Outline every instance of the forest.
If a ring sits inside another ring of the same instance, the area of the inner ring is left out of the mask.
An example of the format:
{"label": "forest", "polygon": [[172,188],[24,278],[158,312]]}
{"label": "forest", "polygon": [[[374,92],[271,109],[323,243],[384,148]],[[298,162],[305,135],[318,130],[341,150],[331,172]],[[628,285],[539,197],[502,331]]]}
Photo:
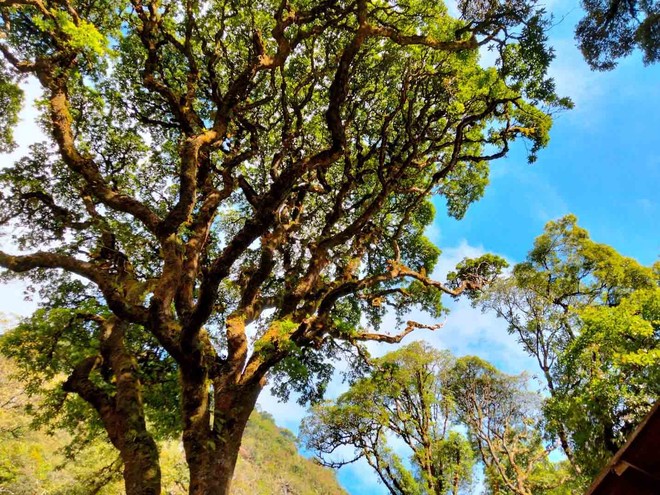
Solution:
{"label": "forest", "polygon": [[385,493],[396,495],[583,493],[660,398],[660,286],[657,136],[660,11],[656,2],[584,0],[581,5],[543,5],[532,0],[438,2],[371,0],[0,0],[0,276],[7,292],[0,343],[0,493],[102,494]]}

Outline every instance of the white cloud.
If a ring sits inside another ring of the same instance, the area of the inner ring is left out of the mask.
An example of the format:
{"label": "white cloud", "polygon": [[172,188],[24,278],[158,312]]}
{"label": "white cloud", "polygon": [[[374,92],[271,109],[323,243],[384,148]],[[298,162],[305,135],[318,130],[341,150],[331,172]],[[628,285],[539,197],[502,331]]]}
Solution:
{"label": "white cloud", "polygon": [[465,258],[475,258],[486,254],[486,251],[483,246],[472,246],[464,239],[462,239],[457,246],[441,248],[442,252],[437,265],[432,275],[435,279],[444,280],[447,274],[454,269],[457,264]]}
{"label": "white cloud", "polygon": [[[446,297],[445,304],[451,309],[444,326],[434,332],[419,332],[414,334],[416,339],[423,339],[435,347],[448,349],[455,355],[476,355],[495,364],[503,370],[510,373],[519,373],[525,370],[534,370],[534,364],[524,352],[514,337],[508,334],[505,322],[491,313],[483,313],[480,309],[472,307],[471,303],[465,298],[454,300]],[[453,269],[455,265],[465,258],[475,258],[487,253],[483,246],[471,246],[464,239],[456,246],[443,248],[439,263],[432,276],[437,280],[444,280],[447,273]],[[507,260],[511,265],[513,260]]]}

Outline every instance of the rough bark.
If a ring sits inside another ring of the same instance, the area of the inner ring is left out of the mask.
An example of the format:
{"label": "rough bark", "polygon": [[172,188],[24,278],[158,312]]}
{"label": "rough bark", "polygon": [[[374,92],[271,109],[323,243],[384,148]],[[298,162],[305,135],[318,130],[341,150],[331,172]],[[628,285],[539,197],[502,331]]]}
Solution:
{"label": "rough bark", "polygon": [[124,464],[124,469],[123,474],[125,487],[127,495],[160,495],[161,491],[161,476],[157,446],[154,440],[145,430],[131,439],[130,436],[124,436],[123,448],[119,450]]}
{"label": "rough bark", "polygon": [[[154,337],[181,369],[183,441],[191,472],[190,493],[228,493],[243,430],[263,384],[263,377],[284,355],[289,344],[316,349],[327,339],[397,343],[415,329],[441,327],[410,322],[402,333],[346,332],[333,322],[332,311],[340,299],[352,296],[379,306],[388,295],[405,295],[405,288],[391,288],[396,281],[410,281],[454,295],[477,289],[483,278],[470,278],[450,286],[431,281],[425,270],[403,265],[398,242],[413,213],[438,187],[443,187],[459,163],[490,161],[507,153],[509,141],[518,135],[533,136],[534,130],[520,127],[508,116],[500,131],[479,137],[471,130],[514,109],[523,99],[507,92],[473,100],[462,113],[435,108],[437,97],[424,101],[422,95],[437,92],[436,68],[421,78],[406,68],[398,94],[392,93],[392,112],[373,120],[381,135],[365,144],[351,142],[351,136],[372,135],[351,117],[373,95],[356,91],[353,80],[375,42],[414,45],[447,53],[468,53],[506,34],[499,18],[464,27],[444,40],[384,24],[378,9],[365,0],[321,2],[307,9],[294,9],[284,0],[273,14],[272,41],[253,25],[242,64],[224,63],[221,47],[224,39],[236,39],[237,49],[248,31],[227,35],[224,8],[210,21],[194,2],[186,2],[185,13],[165,8],[155,1],[131,0],[132,8],[117,18],[136,57],[127,57],[126,68],[141,78],[129,81],[125,110],[106,121],[113,125],[125,118],[131,133],[154,126],[172,133],[172,163],[143,177],[174,173],[166,179],[179,193],[157,207],[146,190],[159,191],[158,181],[141,185],[146,189],[115,183],[106,161],[139,168],[153,167],[151,157],[107,156],[86,143],[84,120],[102,118],[115,107],[112,101],[98,115],[77,100],[92,60],[57,16],[88,29],[100,17],[91,3],[87,12],[63,1],[46,8],[41,0],[0,0],[3,9],[21,9],[27,35],[41,37],[43,56],[21,60],[32,52],[2,41],[0,53],[17,73],[35,75],[45,91],[48,127],[60,159],[80,187],[81,218],[92,224],[65,222],[76,238],[89,237],[85,245],[65,244],[57,250],[15,256],[0,252],[0,266],[15,272],[57,269],[83,277],[98,288],[114,317],[101,321],[105,331],[100,355],[84,360],[66,384],[96,408],[124,461],[127,493],[159,493],[159,476],[157,447],[146,429],[138,366],[122,341],[128,323],[140,326]],[[204,332],[210,317],[221,314],[222,282],[231,282],[241,295],[226,294],[240,310],[225,321],[226,358],[221,357]],[[245,326],[260,317],[265,308],[278,307],[278,318],[299,327],[283,333],[277,324],[255,342],[274,351],[250,356]],[[378,242],[392,245],[382,255],[396,254],[389,266],[364,275],[364,261],[379,232],[396,232]],[[296,58],[309,55],[310,79],[293,92],[286,89],[287,58],[296,52]],[[246,205],[244,223],[234,231],[213,233],[218,214],[228,205]],[[113,370],[115,392],[110,395],[94,384],[89,375],[99,366]],[[105,243],[117,218],[140,233],[121,242]],[[46,183],[27,193],[41,199],[60,221],[68,212],[43,192]],[[325,63],[318,67],[315,37],[329,40]],[[128,244],[141,242],[138,236],[149,236],[149,248],[140,255]],[[374,193],[363,194],[364,178],[379,177]],[[144,115],[155,97],[165,117]],[[397,205],[390,221],[378,219],[389,201]],[[325,173],[343,160],[343,170],[329,184]],[[473,157],[473,144],[495,150],[494,154]],[[114,38],[105,21],[96,26],[106,42]],[[280,100],[273,118],[265,118],[272,98]],[[260,261],[252,267],[252,247],[261,244]],[[240,172],[247,163],[260,167],[251,177]],[[269,158],[271,142],[281,138],[282,146]],[[300,213],[313,206],[321,208],[311,217]],[[271,88],[259,76],[271,71]],[[317,221],[321,223],[302,236],[301,230]],[[170,20],[184,29],[174,36]],[[308,117],[321,118],[306,131]],[[80,205],[77,196],[69,205],[74,212]],[[97,256],[94,246],[99,240],[104,247]],[[35,9],[44,19],[30,21]],[[110,79],[124,76],[104,69]],[[185,74],[185,88],[179,84],[178,74]],[[49,221],[36,231],[50,232]],[[402,188],[408,181],[417,185],[408,190]],[[280,270],[287,273],[280,289]],[[437,82],[452,86],[451,78]],[[340,273],[329,281],[327,273]]]}
{"label": "rough bark", "polygon": [[[113,317],[108,319],[93,317],[101,325],[103,336],[100,356],[93,356],[81,361],[64,385],[66,391],[77,393],[98,411],[111,442],[119,451],[124,467],[123,473],[127,495],[161,495],[161,475],[157,445],[146,427],[141,388],[136,362],[124,345],[125,323]],[[103,390],[90,379],[90,375],[94,370],[103,365],[108,366],[114,375],[116,390],[112,395]]]}
{"label": "rough bark", "polygon": [[254,381],[246,384],[224,385],[219,382],[215,383],[214,404],[213,412],[209,402],[208,377],[183,377],[184,389],[185,426],[183,436],[186,457],[190,470],[190,495],[228,495],[241,443],[242,436],[259,394],[263,388],[264,380]]}

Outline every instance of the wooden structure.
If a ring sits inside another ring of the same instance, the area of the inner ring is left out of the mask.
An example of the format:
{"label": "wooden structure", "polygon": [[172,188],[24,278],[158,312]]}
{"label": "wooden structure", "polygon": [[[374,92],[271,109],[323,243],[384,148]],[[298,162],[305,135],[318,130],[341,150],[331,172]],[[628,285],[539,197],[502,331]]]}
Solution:
{"label": "wooden structure", "polygon": [[586,495],[660,495],[660,401],[658,401],[639,426],[634,431],[624,446],[618,451],[592,484]]}

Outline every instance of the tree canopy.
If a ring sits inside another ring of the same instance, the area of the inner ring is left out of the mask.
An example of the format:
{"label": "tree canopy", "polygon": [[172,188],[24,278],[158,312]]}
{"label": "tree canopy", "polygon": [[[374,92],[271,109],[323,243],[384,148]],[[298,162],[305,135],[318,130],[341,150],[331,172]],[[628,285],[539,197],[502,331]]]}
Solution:
{"label": "tree canopy", "polygon": [[537,392],[531,392],[528,388],[529,377],[525,374],[517,375],[508,375],[496,369],[493,365],[475,356],[466,356],[457,360],[451,371],[446,387],[446,393],[452,399],[458,419],[465,426],[484,466],[484,476],[487,492],[494,495],[505,494],[519,495],[552,494],[556,495],[575,493],[570,473],[564,461],[550,462],[549,455],[556,447],[555,443],[544,441],[544,424],[541,406],[541,395]]}
{"label": "tree canopy", "polygon": [[[45,92],[37,108],[49,141],[33,145],[29,154],[0,172],[2,231],[11,233],[11,248],[0,253],[6,277],[24,276],[40,294],[42,309],[22,324],[9,348],[27,370],[63,381],[53,392],[52,416],[95,417],[122,456],[127,493],[160,493],[160,472],[155,437],[173,427],[182,429],[192,493],[227,493],[246,421],[268,376],[279,378],[281,395],[294,388],[312,400],[321,395],[332,369],[326,362],[343,351],[355,356],[362,340],[397,342],[418,327],[438,328],[410,321],[396,334],[379,327],[387,307],[403,315],[414,305],[437,315],[442,311],[441,294],[473,293],[493,278],[501,262],[490,258],[464,264],[446,284],[428,278],[440,253],[423,234],[434,216],[430,195],[445,197],[449,213],[459,219],[486,188],[490,162],[505,155],[516,138],[530,142],[530,160],[547,142],[552,111],[571,103],[557,97],[546,71],[553,54],[546,44],[544,13],[531,1],[460,3],[460,18],[451,18],[444,3],[346,0],[256,2],[147,0],[107,1],[1,0],[0,5],[0,95],[7,111],[0,120],[2,147],[9,148],[21,98],[18,86],[27,77],[36,79]],[[498,50],[497,66],[484,69],[478,62],[478,49],[486,44]]]}
{"label": "tree canopy", "polygon": [[[301,427],[301,436],[306,447],[319,455],[319,459],[327,465],[337,468],[362,458],[374,469],[390,494],[397,495],[456,493],[471,484],[475,457],[465,436],[456,429],[451,403],[442,390],[446,376],[453,359],[449,353],[435,350],[422,342],[414,342],[375,361],[371,372],[334,401],[320,404],[313,408]],[[407,461],[388,444],[392,437],[403,443],[410,454],[412,469],[407,466]],[[342,447],[352,447],[353,455],[348,458],[340,458]]]}
{"label": "tree canopy", "polygon": [[628,55],[635,49],[641,50],[645,64],[656,63],[660,58],[660,4],[651,0],[582,0],[582,6],[587,13],[576,27],[576,37],[579,46],[587,62],[592,69],[603,70],[610,70],[615,67],[618,59]]}

